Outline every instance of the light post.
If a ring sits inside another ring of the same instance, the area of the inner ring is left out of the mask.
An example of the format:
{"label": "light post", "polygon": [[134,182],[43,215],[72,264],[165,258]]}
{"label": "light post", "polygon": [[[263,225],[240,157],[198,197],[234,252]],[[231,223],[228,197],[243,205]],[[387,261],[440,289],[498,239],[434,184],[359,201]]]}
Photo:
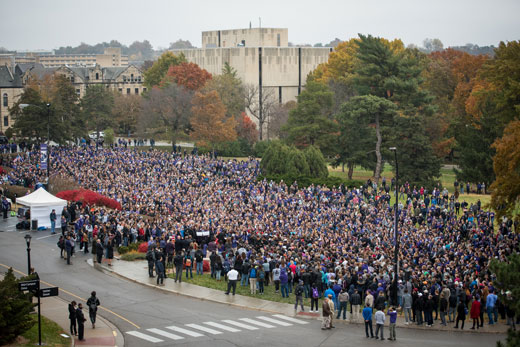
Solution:
{"label": "light post", "polygon": [[31,249],[30,246],[32,237],[30,234],[26,234],[24,238],[25,238],[27,246],[27,255],[28,271],[28,275],[32,274],[31,273],[31,262],[30,253]]}
{"label": "light post", "polygon": [[46,107],[47,105],[47,116],[48,120],[47,125],[47,182],[48,186],[47,188],[49,191],[50,177],[50,108],[51,104],[47,102]]}
{"label": "light post", "polygon": [[390,147],[389,150],[394,152],[395,166],[395,176],[396,194],[396,198],[394,208],[395,213],[394,224],[394,243],[395,241],[394,248],[394,280],[393,287],[394,285],[393,298],[394,305],[398,305],[397,295],[398,293],[398,278],[399,264],[398,266],[399,258],[399,249],[398,226],[398,172],[397,151],[397,147]]}

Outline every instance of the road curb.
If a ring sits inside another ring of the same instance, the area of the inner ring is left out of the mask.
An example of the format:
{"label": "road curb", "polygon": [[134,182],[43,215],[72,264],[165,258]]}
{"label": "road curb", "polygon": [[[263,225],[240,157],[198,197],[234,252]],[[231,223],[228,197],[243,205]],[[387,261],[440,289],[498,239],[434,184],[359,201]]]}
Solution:
{"label": "road curb", "polygon": [[[98,264],[92,260],[92,263],[88,262],[88,264],[92,266],[99,271],[109,274],[113,274],[120,278],[151,288],[164,292],[171,293],[203,301],[208,301],[240,308],[265,312],[276,314],[282,314],[287,315],[287,313],[283,311],[270,310],[259,307],[255,307],[213,299],[205,298],[197,296],[184,292],[161,287],[149,283],[145,283],[123,275],[113,270]],[[456,329],[450,329],[450,330],[437,327],[433,327],[419,326],[413,324],[409,325],[398,325],[397,328],[430,331],[458,332],[465,333],[492,334],[505,334],[508,332],[470,330],[469,328],[464,330]],[[301,315],[297,314],[292,316],[309,320],[317,320],[321,321],[321,315],[315,316]],[[334,318],[334,322],[346,325],[350,324],[363,325],[363,322],[352,322]]]}

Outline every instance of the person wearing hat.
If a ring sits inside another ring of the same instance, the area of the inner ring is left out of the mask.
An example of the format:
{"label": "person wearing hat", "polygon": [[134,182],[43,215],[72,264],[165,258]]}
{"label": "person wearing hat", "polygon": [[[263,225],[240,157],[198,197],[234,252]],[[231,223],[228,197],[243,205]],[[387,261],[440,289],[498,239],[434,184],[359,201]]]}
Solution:
{"label": "person wearing hat", "polygon": [[296,313],[298,304],[299,302],[301,307],[301,312],[304,312],[303,299],[304,288],[302,279],[300,280],[294,291],[295,295],[295,303],[294,308]]}

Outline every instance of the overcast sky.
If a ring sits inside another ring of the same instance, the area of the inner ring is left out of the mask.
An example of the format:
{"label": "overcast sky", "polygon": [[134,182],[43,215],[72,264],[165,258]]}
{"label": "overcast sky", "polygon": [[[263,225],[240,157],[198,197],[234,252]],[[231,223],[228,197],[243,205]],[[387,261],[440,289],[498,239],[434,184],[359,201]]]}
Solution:
{"label": "overcast sky", "polygon": [[149,40],[155,49],[167,46],[178,39],[189,40],[193,45],[201,47],[201,31],[223,29],[248,28],[250,23],[257,28],[260,16],[262,27],[280,27],[289,29],[289,41],[295,43],[327,43],[337,37],[343,40],[355,37],[359,33],[370,34],[390,39],[401,38],[406,45],[413,43],[421,46],[424,38],[439,38],[446,47],[473,43],[481,46],[496,45],[501,41],[520,40],[520,0],[514,0],[352,0],[194,0],[86,0],[2,0],[2,14],[0,18],[0,46],[13,50],[54,49],[63,46],[76,46],[82,42],[93,44],[114,39],[127,45],[137,40]]}

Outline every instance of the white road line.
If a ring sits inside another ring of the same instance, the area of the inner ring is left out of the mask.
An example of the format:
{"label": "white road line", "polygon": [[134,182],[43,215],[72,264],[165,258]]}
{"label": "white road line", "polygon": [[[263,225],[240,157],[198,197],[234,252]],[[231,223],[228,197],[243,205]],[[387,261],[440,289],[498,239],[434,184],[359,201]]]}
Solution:
{"label": "white road line", "polygon": [[143,339],[153,343],[163,342],[163,340],[159,339],[149,335],[136,331],[130,331],[126,333],[128,334],[142,339]]}
{"label": "white road line", "polygon": [[261,316],[256,317],[256,318],[264,320],[268,322],[277,324],[283,326],[292,326],[293,324],[278,320],[269,317]]}
{"label": "white road line", "polygon": [[166,328],[177,332],[185,334],[189,336],[196,337],[200,337],[205,335],[195,332],[182,328],[174,326],[170,326],[166,327]]}
{"label": "white road line", "polygon": [[299,324],[308,324],[308,322],[301,320],[286,316],[280,314],[276,314],[272,316],[291,322]]}
{"label": "white road line", "polygon": [[235,326],[249,330],[258,330],[259,328],[249,325],[243,323],[237,322],[230,320],[221,320],[224,322],[228,324],[235,325]]}
{"label": "white road line", "polygon": [[262,322],[256,321],[252,319],[246,318],[242,318],[238,320],[240,320],[248,323],[257,325],[262,327],[269,328],[275,328],[275,326],[267,324]]}
{"label": "white road line", "polygon": [[231,327],[226,326],[215,322],[206,322],[203,324],[209,325],[216,328],[220,328],[219,329],[231,332],[240,332],[241,330]]}
{"label": "white road line", "polygon": [[218,334],[222,334],[222,332],[212,329],[196,324],[186,324],[186,326],[196,329],[212,334],[216,335]]}
{"label": "white road line", "polygon": [[177,340],[184,339],[184,337],[160,330],[161,329],[149,328],[151,329],[146,329],[146,330],[161,336],[169,338],[173,340]]}

